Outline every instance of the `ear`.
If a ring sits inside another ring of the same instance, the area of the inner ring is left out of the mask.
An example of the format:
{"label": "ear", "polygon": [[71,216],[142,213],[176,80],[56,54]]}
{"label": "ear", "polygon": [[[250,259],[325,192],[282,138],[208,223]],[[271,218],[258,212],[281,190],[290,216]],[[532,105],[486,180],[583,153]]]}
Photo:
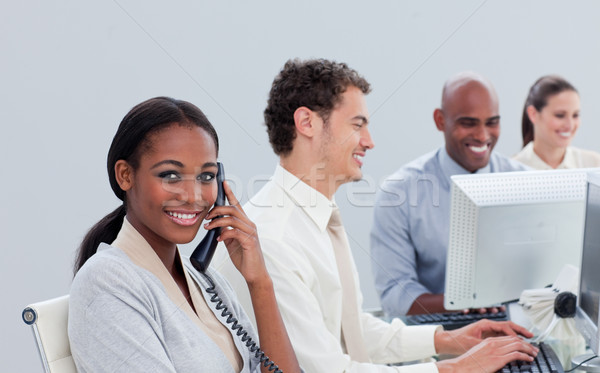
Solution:
{"label": "ear", "polygon": [[537,122],[538,112],[536,108],[532,105],[528,105],[530,106],[527,106],[526,111],[530,121],[534,124]]}
{"label": "ear", "polygon": [[118,160],[114,166],[115,172],[116,180],[120,187],[123,191],[127,191],[132,188],[133,184],[133,170],[131,166],[124,160]]}
{"label": "ear", "polygon": [[433,114],[433,118],[436,125],[436,128],[440,131],[444,132],[445,128],[445,123],[444,114],[441,109],[438,108],[434,110]]}
{"label": "ear", "polygon": [[317,114],[310,109],[304,106],[296,109],[294,113],[294,121],[297,132],[307,137],[313,137],[315,130],[315,126],[314,119]]}

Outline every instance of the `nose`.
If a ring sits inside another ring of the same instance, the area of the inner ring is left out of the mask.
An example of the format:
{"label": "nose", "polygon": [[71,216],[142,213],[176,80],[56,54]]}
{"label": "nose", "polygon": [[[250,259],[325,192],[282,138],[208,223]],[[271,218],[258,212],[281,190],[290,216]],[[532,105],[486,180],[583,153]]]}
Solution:
{"label": "nose", "polygon": [[474,139],[483,143],[487,141],[489,138],[489,130],[485,124],[480,124],[475,127],[474,126],[473,137]]}
{"label": "nose", "polygon": [[202,200],[202,195],[203,191],[202,184],[196,181],[195,178],[192,178],[187,180],[183,180],[181,183],[177,198],[178,200],[189,204],[193,204],[197,202]]}
{"label": "nose", "polygon": [[368,127],[364,126],[361,132],[361,136],[359,144],[366,149],[372,149],[375,145],[373,141],[370,133],[368,129]]}
{"label": "nose", "polygon": [[578,116],[576,117],[569,116],[567,122],[568,127],[567,129],[568,131],[572,131],[578,127],[579,123],[580,120]]}

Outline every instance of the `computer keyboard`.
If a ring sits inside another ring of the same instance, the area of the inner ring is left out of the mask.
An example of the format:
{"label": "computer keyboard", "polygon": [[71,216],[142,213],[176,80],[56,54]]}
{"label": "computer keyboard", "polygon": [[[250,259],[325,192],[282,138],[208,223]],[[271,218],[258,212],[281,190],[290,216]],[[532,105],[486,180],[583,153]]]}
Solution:
{"label": "computer keyboard", "polygon": [[446,331],[459,328],[482,319],[489,319],[497,321],[505,321],[509,319],[506,311],[500,311],[496,313],[471,313],[467,314],[452,312],[454,313],[438,313],[415,315],[407,316],[406,319],[407,324],[412,325],[429,325],[433,324],[442,325]]}
{"label": "computer keyboard", "polygon": [[533,344],[538,346],[540,350],[534,361],[530,362],[522,361],[514,361],[508,364],[496,373],[513,373],[520,372],[543,373],[564,373],[563,368],[554,350],[548,345],[542,342],[538,344]]}

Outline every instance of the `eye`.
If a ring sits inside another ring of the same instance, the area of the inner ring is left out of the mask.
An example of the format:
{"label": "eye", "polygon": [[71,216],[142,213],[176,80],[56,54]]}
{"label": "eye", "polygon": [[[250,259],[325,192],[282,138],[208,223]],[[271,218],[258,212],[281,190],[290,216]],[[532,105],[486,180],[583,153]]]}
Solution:
{"label": "eye", "polygon": [[556,117],[560,119],[564,118],[565,116],[565,114],[563,113],[562,113],[555,114]]}
{"label": "eye", "polygon": [[170,183],[174,183],[180,181],[181,179],[180,175],[177,172],[173,171],[164,171],[166,172],[161,172],[158,176],[165,182]]}
{"label": "eye", "polygon": [[474,127],[477,125],[477,122],[472,120],[461,120],[457,122],[459,123],[458,124],[463,127],[467,128]]}
{"label": "eye", "polygon": [[499,119],[493,119],[495,120],[488,121],[487,124],[488,127],[495,127],[499,125]]}
{"label": "eye", "polygon": [[211,182],[215,179],[216,175],[215,173],[211,172],[204,172],[197,176],[197,180],[203,183],[207,183]]}
{"label": "eye", "polygon": [[363,127],[363,123],[354,123],[353,126],[358,130],[359,130]]}

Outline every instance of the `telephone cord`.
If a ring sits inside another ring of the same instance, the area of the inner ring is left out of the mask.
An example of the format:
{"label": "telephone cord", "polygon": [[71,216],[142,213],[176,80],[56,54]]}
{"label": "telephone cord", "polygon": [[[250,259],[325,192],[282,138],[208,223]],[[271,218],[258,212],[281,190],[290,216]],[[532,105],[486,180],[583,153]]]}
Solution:
{"label": "telephone cord", "polygon": [[216,304],[216,309],[221,312],[221,317],[227,317],[226,322],[227,324],[231,324],[230,327],[246,346],[249,350],[260,362],[264,367],[268,368],[268,371],[276,371],[273,373],[283,373],[275,363],[269,359],[267,355],[263,352],[238,322],[238,321],[228,309],[219,296],[212,278],[205,273],[200,272],[209,283],[210,287],[206,288],[207,293],[211,294],[210,301]]}

